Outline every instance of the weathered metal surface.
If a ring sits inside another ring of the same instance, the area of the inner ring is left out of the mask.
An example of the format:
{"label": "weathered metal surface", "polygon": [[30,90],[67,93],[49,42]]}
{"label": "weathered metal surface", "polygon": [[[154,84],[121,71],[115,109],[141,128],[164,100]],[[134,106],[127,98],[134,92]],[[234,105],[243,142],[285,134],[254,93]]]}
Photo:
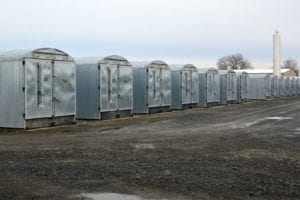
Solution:
{"label": "weathered metal surface", "polygon": [[75,63],[73,62],[54,61],[54,70],[55,82],[55,86],[54,88],[55,92],[53,97],[55,101],[55,105],[54,116],[59,116],[76,115],[76,70]]}
{"label": "weathered metal surface", "polygon": [[225,104],[238,101],[237,100],[237,81],[235,72],[231,70],[219,70],[220,76],[220,95],[221,101],[220,99],[221,104]]}
{"label": "weathered metal surface", "polygon": [[[167,107],[171,107],[171,71],[169,67],[165,62],[161,61],[155,61],[151,62],[133,62],[134,70],[134,101],[133,99],[134,105],[134,113],[149,113],[149,108],[158,108]],[[141,99],[140,96],[144,96]],[[146,99],[143,98],[146,97]]]}
{"label": "weathered metal surface", "polygon": [[239,102],[243,101],[247,101],[249,98],[249,76],[247,72],[236,72],[237,84],[237,101]]}
{"label": "weathered metal surface", "polygon": [[172,99],[171,101],[172,109],[182,109],[185,107],[182,105],[187,105],[198,104],[199,102],[199,77],[197,68],[195,66],[188,64],[190,65],[182,65],[181,68],[176,69],[172,69],[172,74],[171,72],[172,79],[171,81],[172,85],[171,90],[172,88]]}
{"label": "weathered metal surface", "polygon": [[[78,92],[77,99],[78,111],[78,118],[91,119],[101,119],[110,116],[119,116],[119,112],[125,111],[129,110],[129,116],[132,112],[133,106],[133,73],[131,63],[126,59],[120,56],[113,55],[111,56],[100,58],[78,58],[77,69],[79,79],[77,83]],[[90,93],[86,94],[86,90],[90,90]],[[88,98],[81,96],[83,95],[88,95]],[[85,88],[80,85],[83,85],[89,88]],[[96,92],[97,97],[93,96]],[[90,106],[86,106],[87,102]],[[94,80],[91,83],[90,79]],[[86,77],[83,76],[87,73]],[[90,71],[94,73],[89,73]]]}
{"label": "weathered metal surface", "polygon": [[148,82],[148,77],[147,68],[143,68],[139,67],[140,68],[133,68],[133,113],[147,113],[149,112],[148,101],[148,89],[149,91]]}
{"label": "weathered metal surface", "polygon": [[[0,93],[0,115],[7,113],[8,109],[10,110],[6,117],[0,116],[0,126],[12,128],[30,128],[31,124],[39,124],[40,126],[52,124],[56,124],[54,118],[57,116],[74,116],[76,108],[75,98],[76,94],[75,85],[75,70],[73,58],[64,52],[57,49],[45,48],[33,50],[10,51],[0,55],[1,86]],[[30,123],[25,122],[30,119]],[[37,120],[42,123],[36,123]],[[60,101],[60,105],[56,104]],[[69,118],[74,120],[74,117]]]}
{"label": "weathered metal surface", "polygon": [[88,64],[83,64],[79,65],[76,65],[76,76],[77,76],[76,80],[77,100],[76,99],[77,107],[76,111],[77,113],[77,118],[84,119],[99,119],[100,117],[99,105],[100,99],[99,90],[100,84],[99,75],[99,70],[97,65],[93,66],[91,66]]}
{"label": "weathered metal surface", "polygon": [[17,60],[3,61],[0,60],[0,127],[17,128],[24,128],[24,118],[23,114],[25,114],[25,109],[24,107],[25,103],[24,92],[23,90],[24,86],[23,81],[24,83],[24,73],[21,60]]}
{"label": "weathered metal surface", "polygon": [[199,106],[202,107],[206,107],[210,104],[214,104],[215,105],[220,103],[220,76],[218,70],[217,70],[213,68],[201,68],[203,69],[198,69],[199,73]]}
{"label": "weathered metal surface", "polygon": [[274,75],[272,75],[271,78],[271,96],[274,98],[276,98],[280,96],[279,80],[278,76]]}
{"label": "weathered metal surface", "polygon": [[284,77],[285,79],[285,86],[286,94],[285,92],[286,96],[290,96],[291,95],[290,82],[290,77]]}
{"label": "weathered metal surface", "polygon": [[53,113],[52,92],[52,63],[50,60],[46,60],[26,59],[25,62],[25,119],[34,119],[39,118],[52,117]]}
{"label": "weathered metal surface", "polygon": [[284,77],[280,77],[279,76],[278,81],[279,95],[281,96],[285,96],[285,87],[284,82],[285,84]]}
{"label": "weathered metal surface", "polygon": [[255,75],[251,74],[249,75],[250,81],[249,94],[250,99],[253,99],[264,100],[271,97],[271,79],[269,75]]}

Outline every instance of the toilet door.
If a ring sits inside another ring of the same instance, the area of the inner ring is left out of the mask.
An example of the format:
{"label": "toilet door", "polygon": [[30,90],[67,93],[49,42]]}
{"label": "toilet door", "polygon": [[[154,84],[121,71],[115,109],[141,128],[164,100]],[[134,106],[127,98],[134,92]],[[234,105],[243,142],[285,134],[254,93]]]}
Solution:
{"label": "toilet door", "polygon": [[25,119],[45,118],[53,116],[52,103],[52,62],[49,60],[25,59],[25,86],[24,91],[25,89]]}
{"label": "toilet door", "polygon": [[53,98],[54,104],[54,116],[62,116],[75,115],[76,111],[76,72],[75,63],[73,62],[59,61],[55,61],[54,64],[54,70],[53,68],[54,76],[54,87],[55,89]]}
{"label": "toilet door", "polygon": [[193,72],[189,70],[183,70],[182,73],[182,103],[185,104],[189,104],[193,102],[193,98],[192,100],[193,94],[193,84],[197,84],[198,83],[193,83],[193,76],[192,74]]}

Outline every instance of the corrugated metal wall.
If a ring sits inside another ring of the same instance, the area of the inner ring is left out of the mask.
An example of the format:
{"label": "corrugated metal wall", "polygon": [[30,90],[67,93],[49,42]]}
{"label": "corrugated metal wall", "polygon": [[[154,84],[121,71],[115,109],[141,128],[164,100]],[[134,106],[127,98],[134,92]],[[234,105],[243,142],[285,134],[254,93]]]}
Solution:
{"label": "corrugated metal wall", "polygon": [[99,107],[100,97],[99,88],[100,90],[99,78],[99,74],[98,65],[96,64],[93,65],[89,64],[76,65],[77,71],[77,118],[82,119],[100,119],[100,112]]}
{"label": "corrugated metal wall", "polygon": [[249,98],[255,100],[265,100],[266,98],[266,87],[265,78],[263,77],[254,77],[250,76],[249,83],[250,81],[249,92]]}
{"label": "corrugated metal wall", "polygon": [[24,85],[24,68],[21,60],[13,60],[15,61],[0,62],[0,127],[23,128],[25,128],[23,113],[25,116],[25,109],[24,107],[25,103],[24,101],[25,97],[23,89]]}
{"label": "corrugated metal wall", "polygon": [[147,69],[145,68],[133,68],[133,113],[143,113],[145,114],[149,112],[148,105],[148,82]]}
{"label": "corrugated metal wall", "polygon": [[199,107],[205,107],[209,106],[207,104],[207,74],[205,73],[199,73]]}
{"label": "corrugated metal wall", "polygon": [[174,109],[182,109],[182,87],[181,83],[182,83],[181,79],[181,75],[179,70],[172,70],[171,73],[171,97],[172,95],[171,104],[171,108]]}

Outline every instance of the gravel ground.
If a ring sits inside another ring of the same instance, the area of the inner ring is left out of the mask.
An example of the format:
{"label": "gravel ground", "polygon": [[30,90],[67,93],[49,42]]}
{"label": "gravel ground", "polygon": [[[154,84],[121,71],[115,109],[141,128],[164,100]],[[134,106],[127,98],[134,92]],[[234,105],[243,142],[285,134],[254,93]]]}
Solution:
{"label": "gravel ground", "polygon": [[260,101],[202,109],[197,109],[103,121],[79,121],[77,125],[30,130],[0,130],[0,199],[41,199],[45,200],[68,199],[85,199],[78,194],[93,192],[108,192],[133,194],[151,198],[186,199],[300,199],[300,97],[268,101]]}

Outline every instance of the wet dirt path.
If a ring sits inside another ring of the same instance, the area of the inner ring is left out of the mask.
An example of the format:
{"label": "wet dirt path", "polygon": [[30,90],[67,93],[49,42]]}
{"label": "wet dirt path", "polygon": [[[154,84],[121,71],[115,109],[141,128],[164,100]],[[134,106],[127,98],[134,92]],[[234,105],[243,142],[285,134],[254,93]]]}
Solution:
{"label": "wet dirt path", "polygon": [[84,199],[78,195],[82,193],[109,192],[130,194],[154,198],[179,199],[300,199],[300,97],[272,101],[256,102],[204,109],[197,109],[186,111],[181,111],[107,121],[80,121],[77,125],[25,131],[0,130],[0,199]]}

